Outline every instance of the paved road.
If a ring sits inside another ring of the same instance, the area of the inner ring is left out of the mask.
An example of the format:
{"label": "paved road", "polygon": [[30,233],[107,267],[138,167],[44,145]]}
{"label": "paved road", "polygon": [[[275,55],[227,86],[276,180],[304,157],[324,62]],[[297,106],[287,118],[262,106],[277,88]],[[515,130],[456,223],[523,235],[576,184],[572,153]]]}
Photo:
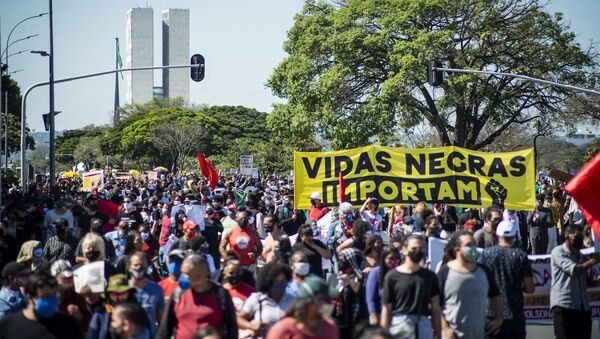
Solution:
{"label": "paved road", "polygon": [[[554,338],[553,330],[553,326],[532,325],[528,325],[526,329],[527,333],[527,339],[550,339]],[[598,330],[598,322],[594,320],[592,327],[592,338],[600,338],[600,333]]]}

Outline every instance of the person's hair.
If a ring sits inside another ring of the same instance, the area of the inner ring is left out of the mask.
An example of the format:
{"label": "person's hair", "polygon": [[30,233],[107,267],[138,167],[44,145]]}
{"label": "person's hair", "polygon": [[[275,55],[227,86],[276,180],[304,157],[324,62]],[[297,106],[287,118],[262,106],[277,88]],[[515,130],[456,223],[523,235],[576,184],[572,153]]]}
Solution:
{"label": "person's hair", "polygon": [[104,260],[106,255],[105,250],[105,244],[103,239],[101,236],[94,233],[87,233],[84,237],[82,241],[82,252],[84,247],[88,244],[93,244],[94,246],[100,253],[98,260]]}
{"label": "person's hair", "polygon": [[277,261],[272,261],[264,265],[261,269],[258,274],[256,287],[257,291],[263,292],[268,294],[270,288],[274,286],[275,278],[283,273],[287,281],[290,281],[292,277],[292,272],[290,267],[286,264],[280,261],[276,260]]}
{"label": "person's hair", "polygon": [[222,337],[219,331],[218,331],[214,328],[210,326],[204,328],[197,331],[194,336],[193,339],[201,339],[210,336],[215,336],[219,338],[223,338]]}
{"label": "person's hair", "polygon": [[294,263],[299,262],[297,258],[301,256],[303,256],[304,259],[307,259],[306,254],[303,252],[299,250],[295,250],[290,257],[288,262],[290,266]]}
{"label": "person's hair", "polygon": [[383,243],[382,239],[379,235],[375,234],[368,237],[365,242],[365,247],[363,251],[363,253],[365,256],[369,254],[374,248],[375,243],[378,241],[382,242]]}
{"label": "person's hair", "polygon": [[298,231],[298,235],[301,236],[313,236],[313,231],[310,225],[302,225]]}
{"label": "person's hair", "polygon": [[282,262],[286,263],[289,262],[289,259],[292,254],[292,247],[291,242],[288,235],[284,234],[280,236],[275,240],[279,243],[279,258]]}
{"label": "person's hair", "polygon": [[130,230],[127,234],[126,236],[124,249],[123,254],[125,255],[129,255],[133,254],[136,250],[135,245],[135,239],[140,237],[140,233],[138,231],[134,230]]}
{"label": "person's hair", "polygon": [[309,308],[310,304],[314,303],[313,298],[307,298],[305,299],[297,299],[295,303],[290,307],[288,309],[284,317],[291,317],[299,321],[305,321]]}
{"label": "person's hair", "polygon": [[433,215],[429,215],[425,220],[425,225],[429,225],[433,220],[437,220],[438,222],[440,221],[438,217],[437,216],[432,214]]}
{"label": "person's hair", "polygon": [[344,202],[339,205],[339,213],[341,214],[345,214],[352,213],[354,209],[354,208],[351,203],[345,202]]}
{"label": "person's hair", "polygon": [[390,334],[390,332],[383,328],[377,325],[371,325],[365,322],[363,322],[357,326],[356,325],[355,332],[353,338],[360,339],[369,339],[375,337],[381,337],[387,339],[392,339],[395,337]]}
{"label": "person's hair", "polygon": [[402,244],[404,240],[405,236],[402,234],[396,234],[391,238],[390,243],[390,244],[395,242],[400,243]]}
{"label": "person's hair", "polygon": [[115,308],[114,313],[119,313],[123,319],[127,320],[133,324],[137,326],[144,327],[148,325],[148,319],[144,310],[138,303],[132,302],[124,302],[118,304]]}
{"label": "person's hair", "polygon": [[403,238],[402,245],[403,248],[407,247],[410,240],[415,239],[416,239],[420,240],[423,244],[425,243],[425,239],[421,235],[417,234],[412,234]]}
{"label": "person's hair", "polygon": [[584,226],[571,223],[570,223],[566,225],[564,230],[565,234],[571,234],[577,232],[578,230],[582,230],[583,232],[583,227]]}
{"label": "person's hair", "polygon": [[502,215],[502,210],[496,206],[489,206],[485,211],[484,216],[484,220],[491,220],[493,212],[494,213],[500,213],[498,214]]}
{"label": "person's hair", "polygon": [[208,263],[206,258],[204,255],[196,254],[192,254],[184,259],[182,263],[182,265],[186,263],[191,264],[194,269],[202,265],[204,265],[208,272],[209,268]]}
{"label": "person's hair", "polygon": [[58,285],[56,279],[47,270],[43,270],[30,275],[25,285],[25,291],[29,296],[33,298],[37,297],[37,293],[38,289],[46,287],[57,288]]}
{"label": "person's hair", "polygon": [[358,219],[354,221],[353,222],[352,228],[353,236],[356,240],[361,241],[366,232],[371,228],[371,224],[361,219]]}
{"label": "person's hair", "polygon": [[141,259],[144,263],[146,268],[147,268],[150,262],[150,261],[147,254],[145,252],[139,251],[135,251],[137,252],[132,253],[129,259],[130,263],[133,257],[137,257]]}
{"label": "person's hair", "polygon": [[413,211],[414,213],[421,212],[427,208],[427,206],[425,202],[418,202],[415,206]]}
{"label": "person's hair", "polygon": [[263,217],[265,218],[271,218],[272,223],[274,224],[278,224],[279,223],[279,219],[277,215],[275,214],[268,214]]}
{"label": "person's hair", "polygon": [[456,259],[456,255],[455,250],[456,247],[460,247],[460,237],[464,236],[465,235],[471,235],[472,237],[472,233],[467,231],[462,230],[464,231],[458,231],[452,234],[452,235],[449,239],[444,249],[444,254],[449,258],[452,260]]}
{"label": "person's hair", "polygon": [[398,252],[394,249],[393,248],[388,246],[384,246],[381,254],[379,267],[378,284],[380,288],[383,288],[384,279],[386,274],[389,270],[385,264],[385,258],[391,254],[395,255],[399,258],[400,256]]}
{"label": "person's hair", "polygon": [[377,208],[379,207],[379,203],[378,199],[374,198],[372,198],[369,202],[369,204],[375,205],[376,209]]}

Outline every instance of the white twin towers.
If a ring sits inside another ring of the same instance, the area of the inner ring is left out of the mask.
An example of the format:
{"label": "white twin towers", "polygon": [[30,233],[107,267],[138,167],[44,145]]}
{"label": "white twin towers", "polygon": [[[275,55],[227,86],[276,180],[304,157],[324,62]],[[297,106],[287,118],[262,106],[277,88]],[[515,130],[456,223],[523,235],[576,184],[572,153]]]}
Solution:
{"label": "white twin towers", "polygon": [[[164,69],[162,73],[162,88],[154,88],[154,71],[148,71],[126,72],[126,104],[149,102],[155,97],[175,98],[180,97],[184,99],[185,103],[189,103],[190,82],[189,69]],[[127,11],[126,47],[125,68],[154,66],[153,21],[153,8],[132,8]],[[166,9],[161,12],[162,16],[162,65],[177,65],[190,64],[189,9]]]}

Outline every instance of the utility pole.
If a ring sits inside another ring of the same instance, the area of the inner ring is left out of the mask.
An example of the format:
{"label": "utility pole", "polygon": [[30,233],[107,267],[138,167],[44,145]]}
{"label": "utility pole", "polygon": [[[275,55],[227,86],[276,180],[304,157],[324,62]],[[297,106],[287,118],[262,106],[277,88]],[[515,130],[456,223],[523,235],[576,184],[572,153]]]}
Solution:
{"label": "utility pole", "polygon": [[49,0],[49,32],[50,36],[49,65],[49,116],[50,134],[49,138],[50,143],[49,148],[49,181],[50,187],[54,186],[56,181],[55,172],[55,129],[54,106],[54,67],[53,63],[54,59],[53,40],[53,11],[52,0]]}
{"label": "utility pole", "polygon": [[[115,73],[115,83],[114,106],[114,110],[113,125],[116,125],[120,118],[119,105],[120,107],[119,92],[119,73]],[[116,64],[115,69],[119,69],[120,67],[119,62],[120,58],[119,53],[119,41],[118,37],[115,38],[116,42],[116,61],[115,59]]]}

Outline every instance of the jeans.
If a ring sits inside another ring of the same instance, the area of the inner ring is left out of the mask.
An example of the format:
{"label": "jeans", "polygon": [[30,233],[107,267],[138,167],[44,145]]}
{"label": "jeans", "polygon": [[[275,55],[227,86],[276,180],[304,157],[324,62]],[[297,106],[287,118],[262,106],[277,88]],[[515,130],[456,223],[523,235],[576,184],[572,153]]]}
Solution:
{"label": "jeans", "polygon": [[542,255],[547,254],[548,242],[549,242],[548,233],[548,228],[544,227],[532,227],[530,233],[530,238],[532,253],[534,255]]}
{"label": "jeans", "polygon": [[[392,316],[390,327],[390,332],[396,339],[411,339],[415,338],[420,339],[433,339],[433,331],[430,319],[426,316],[419,316],[411,314],[405,314],[397,313]],[[418,337],[415,332],[417,330],[417,323],[418,325]]]}
{"label": "jeans", "polygon": [[503,323],[499,330],[494,334],[487,337],[493,339],[526,339],[526,333],[525,320],[523,319],[515,320],[517,319],[504,319]]}
{"label": "jeans", "polygon": [[591,312],[587,311],[563,308],[557,306],[552,309],[552,312],[555,338],[560,339],[567,339],[572,338],[583,339],[587,339],[591,338],[592,326]]}
{"label": "jeans", "polygon": [[547,253],[551,253],[552,249],[557,246],[557,228],[555,227],[549,227],[548,230],[548,240]]}

